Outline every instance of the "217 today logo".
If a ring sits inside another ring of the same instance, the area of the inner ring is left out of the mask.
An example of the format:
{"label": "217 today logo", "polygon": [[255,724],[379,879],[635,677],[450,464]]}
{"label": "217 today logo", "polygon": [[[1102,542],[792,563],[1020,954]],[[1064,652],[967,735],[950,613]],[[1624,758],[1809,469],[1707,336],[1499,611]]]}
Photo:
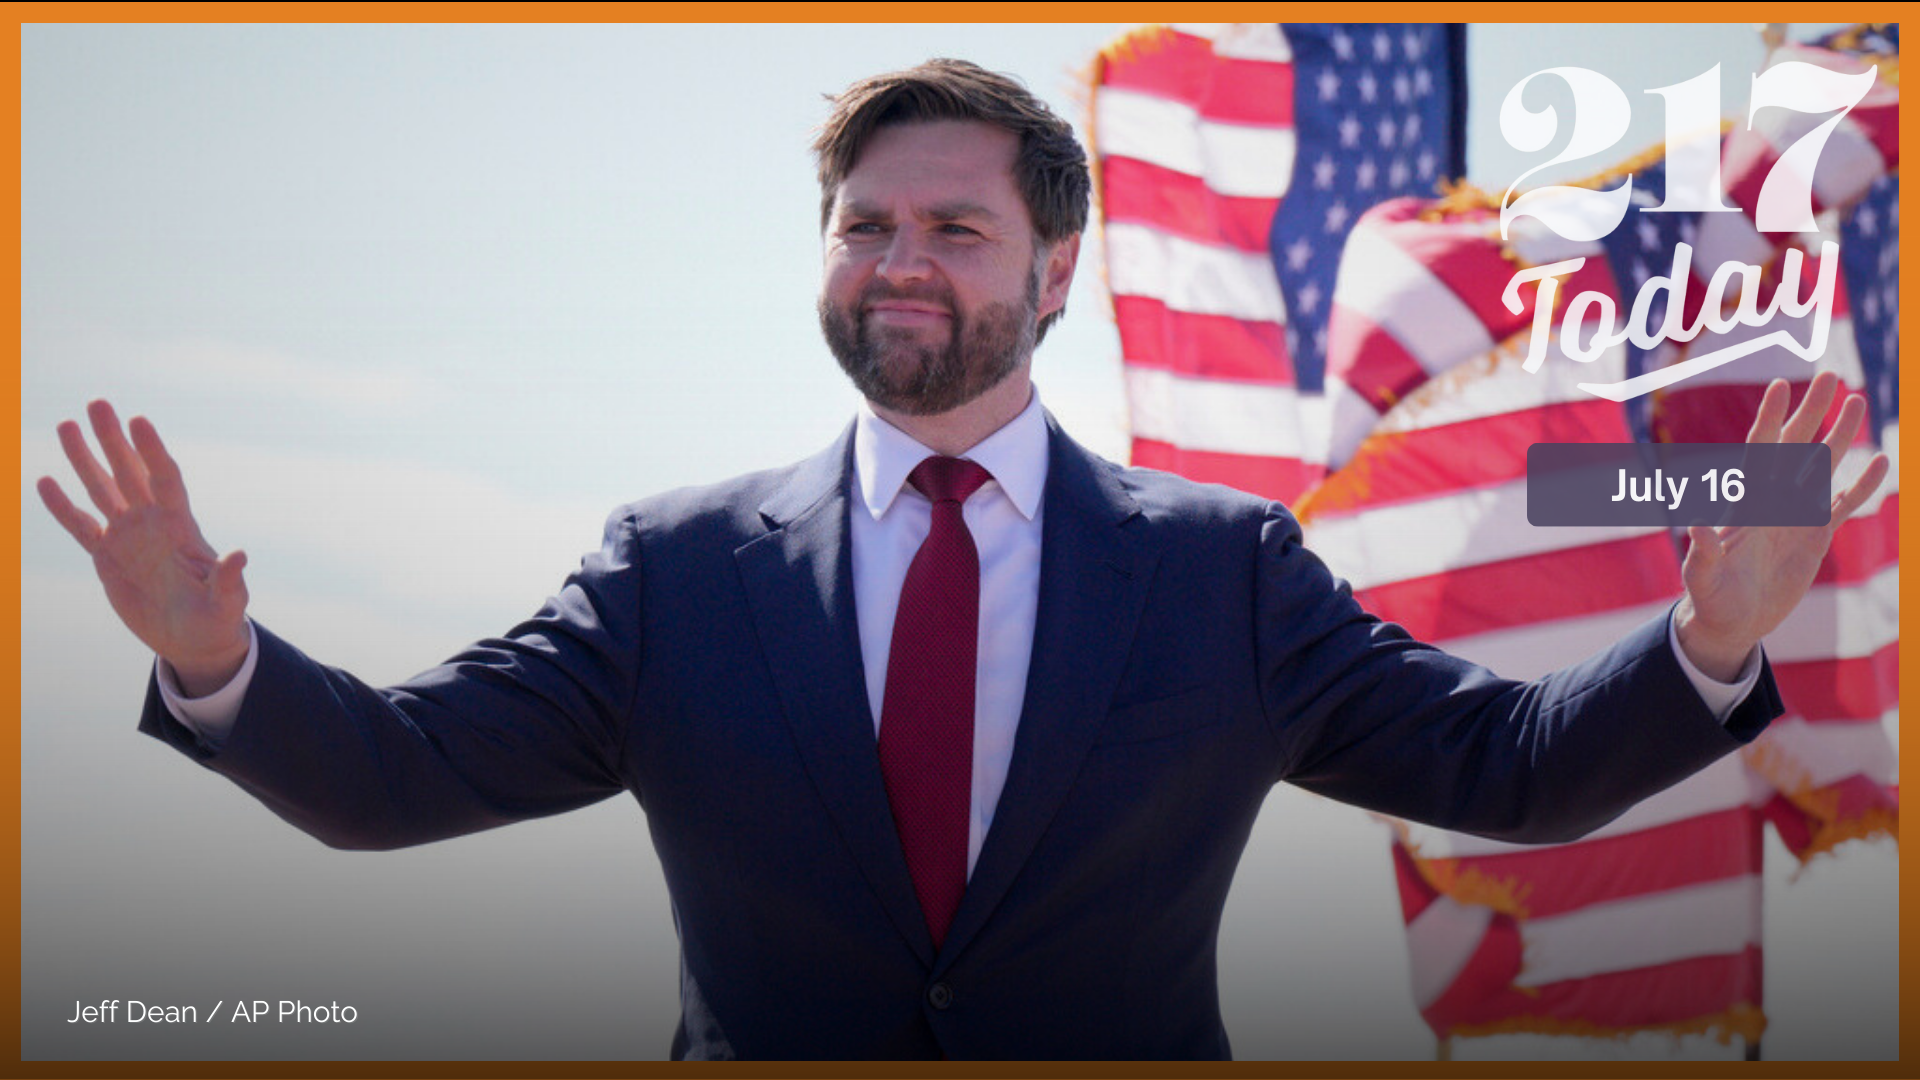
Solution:
{"label": "217 today logo", "polygon": [[[1759,310],[1763,267],[1730,260],[1713,269],[1695,320],[1685,325],[1682,304],[1691,277],[1693,248],[1686,242],[1676,244],[1669,274],[1645,280],[1623,321],[1611,295],[1584,291],[1567,302],[1560,327],[1562,352],[1584,364],[1624,341],[1649,350],[1665,341],[1688,342],[1705,330],[1723,334],[1742,324],[1761,328],[1779,311],[1797,319],[1813,313],[1812,334],[1804,345],[1781,329],[1619,383],[1580,383],[1581,390],[1622,403],[1775,344],[1812,363],[1825,353],[1833,306],[1838,246],[1823,239],[1818,276],[1809,299],[1801,301],[1802,251],[1788,247],[1770,305]],[[1543,168],[1595,154],[1614,146],[1626,132],[1632,108],[1619,86],[1602,74],[1579,67],[1555,67],[1536,72],[1516,84],[1504,100],[1499,115],[1501,134],[1517,151],[1532,152],[1545,148],[1558,133],[1555,109],[1530,110],[1520,101],[1527,84],[1546,75],[1561,79],[1574,93],[1572,137],[1561,153],[1517,178],[1501,199],[1500,233],[1504,242],[1513,219],[1530,216],[1569,241],[1596,241],[1612,232],[1625,217],[1632,195],[1633,177],[1607,191],[1549,184],[1514,196],[1520,183]],[[1782,107],[1806,114],[1835,113],[1829,119],[1809,128],[1779,154],[1762,185],[1752,219],[1760,233],[1817,231],[1813,210],[1814,171],[1831,132],[1874,86],[1876,69],[1846,74],[1795,60],[1754,75],[1747,127],[1761,108]],[[1684,82],[1646,91],[1664,97],[1667,181],[1663,202],[1642,212],[1741,213],[1724,202],[1719,139],[1700,136],[1718,130],[1720,113],[1719,66]],[[1522,285],[1539,282],[1525,371],[1538,372],[1551,338],[1559,279],[1583,267],[1585,256],[1517,271],[1503,291],[1504,306],[1517,316],[1523,310]],[[1651,313],[1664,292],[1667,302],[1658,326],[1650,326]],[[1583,327],[1593,334],[1582,344]]]}

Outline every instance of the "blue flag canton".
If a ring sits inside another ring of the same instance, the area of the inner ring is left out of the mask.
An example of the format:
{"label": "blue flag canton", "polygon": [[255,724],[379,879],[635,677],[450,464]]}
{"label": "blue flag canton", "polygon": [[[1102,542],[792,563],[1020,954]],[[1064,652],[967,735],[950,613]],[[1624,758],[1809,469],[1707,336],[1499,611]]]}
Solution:
{"label": "blue flag canton", "polygon": [[1452,24],[1282,24],[1293,57],[1296,152],[1292,180],[1270,228],[1270,249],[1287,313],[1286,339],[1299,388],[1318,393],[1324,382],[1328,324],[1340,256],[1355,219],[1378,202],[1405,195],[1432,195],[1440,178],[1462,174],[1464,27]]}
{"label": "blue flag canton", "polygon": [[[1876,429],[1898,416],[1898,177],[1880,177],[1842,224],[1841,258],[1851,304],[1853,329]],[[1698,212],[1651,212],[1665,197],[1665,162],[1661,162],[1635,172],[1628,212],[1617,228],[1603,239],[1621,300],[1620,319],[1625,319],[1641,289],[1652,276],[1669,276],[1677,243],[1693,244],[1699,221]],[[1645,438],[1649,429],[1648,398],[1628,402],[1629,421],[1637,436]],[[1650,353],[1630,341],[1626,343],[1629,378],[1646,372]],[[1650,307],[1648,326],[1658,326],[1664,318],[1669,294],[1663,291]],[[1714,268],[1695,264],[1692,272],[1701,277],[1710,276]]]}
{"label": "blue flag canton", "polygon": [[[1624,320],[1641,288],[1653,277],[1670,277],[1676,248],[1681,242],[1693,247],[1699,224],[1698,212],[1672,212],[1651,210],[1665,201],[1666,171],[1664,159],[1634,172],[1627,212],[1617,227],[1601,239],[1614,274],[1622,309],[1619,315]],[[1649,351],[1627,342],[1630,376],[1644,372]],[[1653,304],[1648,323],[1656,327],[1665,316],[1668,294],[1663,291]]]}
{"label": "blue flag canton", "polygon": [[[1671,277],[1675,250],[1681,242],[1693,247],[1699,223],[1699,213],[1651,211],[1665,200],[1666,184],[1665,160],[1637,170],[1632,176],[1632,189],[1627,212],[1620,224],[1600,241],[1607,253],[1621,304],[1617,316],[1624,325],[1643,286],[1654,277]],[[1626,403],[1628,425],[1642,442],[1651,438],[1651,396],[1641,396]],[[1685,281],[1674,291],[1661,290],[1649,308],[1647,326],[1658,327],[1666,317],[1669,299],[1685,296]],[[1627,340],[1626,376],[1635,377],[1648,371],[1651,352]]]}
{"label": "blue flag canton", "polygon": [[[1890,174],[1876,179],[1865,196],[1849,211],[1841,226],[1841,261],[1847,285],[1854,336],[1870,404],[1876,437],[1883,426],[1898,419],[1899,267],[1898,177]],[[1861,24],[1818,37],[1813,44],[1870,60],[1898,56],[1898,23],[1884,24]]]}
{"label": "blue flag canton", "polygon": [[1897,176],[1887,175],[1877,179],[1843,222],[1840,254],[1849,298],[1853,331],[1876,431],[1898,418],[1899,357],[1899,184]]}

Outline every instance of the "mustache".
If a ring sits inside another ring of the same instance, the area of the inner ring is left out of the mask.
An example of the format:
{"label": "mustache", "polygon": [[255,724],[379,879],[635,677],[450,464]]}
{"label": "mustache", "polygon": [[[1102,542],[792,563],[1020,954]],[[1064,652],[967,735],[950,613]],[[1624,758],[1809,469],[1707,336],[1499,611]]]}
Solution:
{"label": "mustache", "polygon": [[863,312],[879,302],[894,301],[935,304],[951,312],[955,310],[954,294],[949,286],[934,284],[904,287],[896,287],[876,281],[863,288],[857,300],[856,308]]}

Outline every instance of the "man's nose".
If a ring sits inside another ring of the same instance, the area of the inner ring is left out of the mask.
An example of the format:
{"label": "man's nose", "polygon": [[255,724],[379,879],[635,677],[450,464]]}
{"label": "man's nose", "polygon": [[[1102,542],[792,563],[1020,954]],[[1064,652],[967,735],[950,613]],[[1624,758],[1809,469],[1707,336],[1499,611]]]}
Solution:
{"label": "man's nose", "polygon": [[877,275],[891,282],[904,283],[924,280],[932,276],[932,264],[925,240],[913,230],[902,228],[894,231],[876,269]]}

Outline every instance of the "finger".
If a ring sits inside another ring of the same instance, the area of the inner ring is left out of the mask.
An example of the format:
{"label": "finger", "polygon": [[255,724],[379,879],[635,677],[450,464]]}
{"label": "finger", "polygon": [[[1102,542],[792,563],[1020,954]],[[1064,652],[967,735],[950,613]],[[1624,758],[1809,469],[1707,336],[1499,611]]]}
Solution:
{"label": "finger", "polygon": [[1781,428],[1790,397],[1790,387],[1785,379],[1774,379],[1767,385],[1746,440],[1750,443],[1772,443],[1780,441]]}
{"label": "finger", "polygon": [[1853,444],[1859,433],[1867,414],[1867,406],[1864,396],[1854,393],[1848,397],[1842,405],[1832,427],[1823,440],[1830,450],[1833,468],[1837,471],[1843,456]]}
{"label": "finger", "polygon": [[78,424],[72,421],[65,421],[56,429],[63,450],[95,507],[110,519],[124,513],[127,506],[112,479],[94,456]]}
{"label": "finger", "polygon": [[188,499],[180,469],[164,445],[152,423],[145,417],[137,416],[129,421],[128,428],[134,446],[146,466],[151,492],[156,502],[164,507],[185,511],[188,507]]}
{"label": "finger", "polygon": [[41,477],[36,486],[41,499],[53,516],[70,535],[90,554],[95,550],[103,531],[99,523],[90,515],[76,507],[52,477]]}
{"label": "finger", "polygon": [[1686,563],[1699,569],[1706,569],[1719,560],[1724,554],[1725,550],[1721,535],[1716,528],[1705,524],[1691,524],[1687,528],[1690,545],[1685,559]]}
{"label": "finger", "polygon": [[147,481],[147,470],[129,443],[116,414],[109,403],[102,399],[91,402],[88,407],[88,414],[97,440],[106,456],[122,496],[132,507],[152,502]]}
{"label": "finger", "polygon": [[1877,490],[1890,471],[1890,459],[1884,454],[1876,454],[1861,475],[1849,488],[1834,499],[1828,529],[1835,529],[1854,514]]}
{"label": "finger", "polygon": [[1783,429],[1781,441],[1802,443],[1811,441],[1829,411],[1839,384],[1839,378],[1830,371],[1821,371],[1811,382],[1804,397]]}

